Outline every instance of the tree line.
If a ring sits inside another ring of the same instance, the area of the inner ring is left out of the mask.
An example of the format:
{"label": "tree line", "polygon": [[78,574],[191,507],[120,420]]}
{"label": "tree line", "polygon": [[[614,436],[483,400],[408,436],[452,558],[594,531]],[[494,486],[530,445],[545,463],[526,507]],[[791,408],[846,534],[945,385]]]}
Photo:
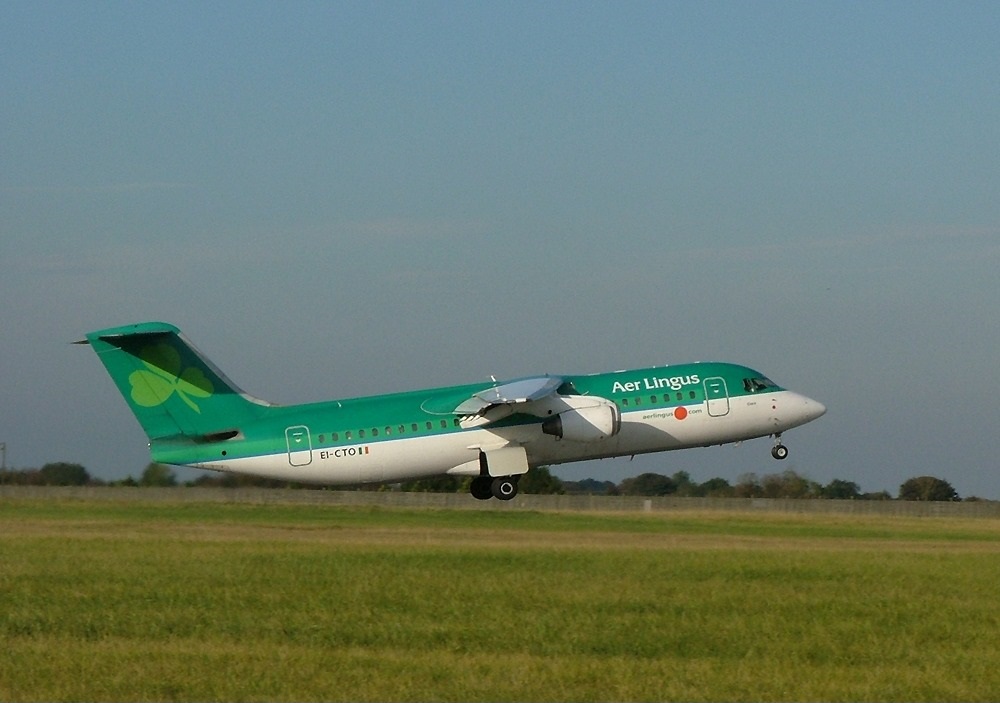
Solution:
{"label": "tree line", "polygon": [[[888,491],[863,493],[857,483],[842,479],[835,479],[824,485],[790,470],[778,473],[760,475],[749,473],[741,475],[735,484],[721,478],[713,478],[701,483],[692,480],[687,472],[679,471],[670,476],[649,472],[625,479],[618,483],[588,479],[580,481],[565,481],[553,476],[546,466],[534,468],[520,479],[519,492],[529,494],[576,494],[650,496],[878,500],[893,500]],[[168,465],[149,463],[138,479],[132,477],[108,482],[95,478],[80,464],[58,462],[47,464],[38,469],[0,470],[0,485],[73,486],[141,486],[172,487],[177,486],[239,488],[246,487],[320,489],[324,487],[233,474],[209,474],[181,483]],[[917,476],[902,482],[896,499],[920,501],[958,501],[962,499],[948,481],[932,476]],[[437,476],[390,485],[361,485],[360,490],[392,490],[447,493],[468,491],[469,477]],[[968,502],[980,499],[968,496]]]}

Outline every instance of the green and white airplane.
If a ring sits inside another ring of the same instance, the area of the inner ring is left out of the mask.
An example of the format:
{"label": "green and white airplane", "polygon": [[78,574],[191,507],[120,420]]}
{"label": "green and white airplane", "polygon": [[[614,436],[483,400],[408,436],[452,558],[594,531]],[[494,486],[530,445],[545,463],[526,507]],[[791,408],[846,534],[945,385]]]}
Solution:
{"label": "green and white airplane", "polygon": [[535,466],[724,444],[766,436],[774,436],[773,457],[784,460],[789,450],[781,443],[782,432],[819,418],[827,410],[821,403],[781,387],[753,369],[729,363],[693,363],[575,376],[543,376],[288,406],[275,405],[246,394],[191,345],[175,326],[161,322],[147,322],[90,332],[80,343],[92,345],[148,437],[152,461],[298,482],[334,485],[395,482],[442,474],[472,477],[471,493],[475,498],[509,500],[517,494],[519,477]]}

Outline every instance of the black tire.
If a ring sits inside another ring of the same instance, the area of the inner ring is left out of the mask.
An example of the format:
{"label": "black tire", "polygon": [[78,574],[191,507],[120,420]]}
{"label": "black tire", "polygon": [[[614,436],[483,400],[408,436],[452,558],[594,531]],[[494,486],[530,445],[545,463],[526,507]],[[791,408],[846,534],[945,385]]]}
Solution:
{"label": "black tire", "polygon": [[484,476],[480,476],[473,479],[470,485],[470,492],[473,497],[478,500],[487,500],[493,497],[492,486],[492,478]]}
{"label": "black tire", "polygon": [[788,449],[783,445],[775,445],[771,451],[773,457],[778,460],[784,460],[788,455]]}
{"label": "black tire", "polygon": [[517,477],[507,476],[493,479],[491,487],[492,494],[496,499],[507,501],[513,499],[517,494],[518,490],[517,481]]}

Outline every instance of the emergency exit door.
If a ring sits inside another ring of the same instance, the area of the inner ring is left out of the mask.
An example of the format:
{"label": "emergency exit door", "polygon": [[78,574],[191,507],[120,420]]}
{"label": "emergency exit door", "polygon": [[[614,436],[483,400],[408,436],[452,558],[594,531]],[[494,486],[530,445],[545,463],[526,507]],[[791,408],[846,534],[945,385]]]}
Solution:
{"label": "emergency exit door", "polygon": [[311,440],[308,427],[303,425],[288,427],[286,430],[286,439],[289,464],[293,466],[302,466],[310,464],[312,460]]}
{"label": "emergency exit door", "polygon": [[729,414],[730,406],[726,383],[724,378],[720,377],[711,377],[705,379],[703,383],[707,402],[707,411],[710,416],[719,417]]}

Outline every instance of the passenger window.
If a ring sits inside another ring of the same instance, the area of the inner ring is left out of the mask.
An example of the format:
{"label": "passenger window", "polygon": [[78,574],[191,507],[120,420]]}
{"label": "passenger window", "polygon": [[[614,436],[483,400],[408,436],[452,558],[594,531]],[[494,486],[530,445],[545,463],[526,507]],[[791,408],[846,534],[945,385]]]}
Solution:
{"label": "passenger window", "polygon": [[695,399],[696,397],[696,392],[692,390],[693,391],[689,391],[689,396],[691,399]]}
{"label": "passenger window", "polygon": [[365,437],[365,430],[359,430],[358,436],[359,434],[359,439]]}
{"label": "passenger window", "polygon": [[346,431],[345,434],[345,439],[348,440],[348,441],[352,439],[352,432],[350,431]]}
{"label": "passenger window", "polygon": [[378,436],[378,429],[376,428],[372,428],[371,432],[373,437]]}
{"label": "passenger window", "polygon": [[318,435],[318,442],[321,443],[325,443],[325,435],[321,433],[321,434]]}
{"label": "passenger window", "polygon": [[432,422],[428,421],[426,423],[426,428],[427,430],[431,430],[433,427]]}
{"label": "passenger window", "polygon": [[385,429],[385,433],[387,436],[391,435],[392,428],[390,427],[392,426],[387,426]]}
{"label": "passenger window", "polygon": [[339,436],[338,433],[334,432],[332,433],[331,434],[331,441],[335,442],[339,440]]}
{"label": "passenger window", "polygon": [[405,431],[405,425],[399,425],[398,428],[398,432],[399,434],[403,434]]}
{"label": "passenger window", "polygon": [[681,392],[677,392],[676,396],[676,400],[679,401],[683,400],[683,395]]}
{"label": "passenger window", "polygon": [[622,406],[627,407],[628,405],[628,400],[627,398],[623,398],[621,401]]}
{"label": "passenger window", "polygon": [[652,395],[650,400],[651,404],[656,404],[657,402],[657,397],[656,395]]}
{"label": "passenger window", "polygon": [[640,397],[636,397],[635,400],[635,406],[640,406],[641,404],[641,399]]}
{"label": "passenger window", "polygon": [[418,431],[418,424],[416,423],[412,423],[411,427],[411,431],[416,432]]}
{"label": "passenger window", "polygon": [[441,428],[447,429],[447,421],[445,420],[441,420],[440,423]]}

